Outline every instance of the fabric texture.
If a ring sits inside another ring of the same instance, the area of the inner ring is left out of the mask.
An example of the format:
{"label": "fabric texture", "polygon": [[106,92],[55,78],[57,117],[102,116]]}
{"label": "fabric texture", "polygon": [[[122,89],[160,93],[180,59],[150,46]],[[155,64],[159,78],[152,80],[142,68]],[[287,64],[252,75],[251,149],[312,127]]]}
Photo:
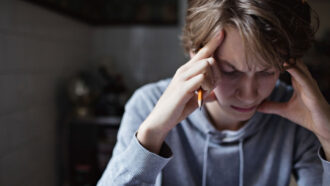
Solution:
{"label": "fabric texture", "polygon": [[[292,172],[299,186],[330,186],[330,162],[324,159],[323,151],[315,135],[309,131],[286,119],[276,115],[266,114],[257,112],[243,127],[236,131],[225,130],[221,131],[216,130],[210,122],[205,108],[197,109],[184,120],[171,130],[166,138],[159,155],[150,152],[139,143],[136,137],[136,133],[140,125],[149,114],[172,79],[168,79],[146,85],[137,90],[126,105],[124,114],[118,134],[117,143],[113,151],[112,157],[97,186],[143,185],[186,186],[213,186],[217,185],[244,186],[288,186]],[[278,80],[272,93],[268,99],[281,102],[286,101],[291,97],[293,89]]]}

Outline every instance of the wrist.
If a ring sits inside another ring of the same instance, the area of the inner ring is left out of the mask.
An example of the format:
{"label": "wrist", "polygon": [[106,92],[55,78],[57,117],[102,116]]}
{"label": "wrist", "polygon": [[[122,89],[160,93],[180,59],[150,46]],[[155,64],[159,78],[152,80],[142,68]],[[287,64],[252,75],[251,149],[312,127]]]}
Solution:
{"label": "wrist", "polygon": [[146,123],[143,123],[138,130],[137,134],[137,138],[141,145],[150,151],[156,154],[159,154],[160,150],[161,147],[168,133],[168,132],[165,131],[161,129],[157,129],[156,127],[152,127]]}

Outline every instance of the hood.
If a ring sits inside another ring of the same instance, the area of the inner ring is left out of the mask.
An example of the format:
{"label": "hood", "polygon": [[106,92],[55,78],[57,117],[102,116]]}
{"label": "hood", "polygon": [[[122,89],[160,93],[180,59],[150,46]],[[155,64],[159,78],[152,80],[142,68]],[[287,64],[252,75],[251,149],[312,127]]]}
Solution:
{"label": "hood", "polygon": [[[206,108],[203,106],[201,110],[197,109],[187,118],[194,127],[201,132],[205,134],[205,143],[203,153],[203,160],[202,181],[202,185],[205,186],[207,185],[208,156],[209,146],[211,141],[215,143],[232,143],[237,142],[239,149],[239,177],[239,186],[244,186],[244,140],[249,137],[257,133],[267,122],[270,119],[271,115],[264,114],[259,112],[257,112],[248,120],[246,124],[237,131],[225,130],[219,131],[212,125],[208,116]],[[287,94],[288,90],[284,84],[279,81],[276,84],[274,89],[268,99],[274,101],[283,100],[287,100],[292,96]]]}
{"label": "hood", "polygon": [[[239,142],[239,141],[249,137],[256,133],[259,129],[263,127],[263,124],[259,124],[261,123],[267,123],[263,120],[267,120],[269,117],[267,114],[266,116],[261,113],[257,112],[253,115],[251,119],[242,127],[240,129],[236,131],[228,130],[224,130],[220,131],[215,128],[210,121],[205,107],[201,107],[203,108],[200,110],[198,109],[191,114],[188,119],[190,119],[191,122],[194,126],[196,128],[205,134],[210,134],[216,138],[221,139],[222,144],[223,143],[228,143]],[[262,120],[264,121],[262,122],[260,121]]]}

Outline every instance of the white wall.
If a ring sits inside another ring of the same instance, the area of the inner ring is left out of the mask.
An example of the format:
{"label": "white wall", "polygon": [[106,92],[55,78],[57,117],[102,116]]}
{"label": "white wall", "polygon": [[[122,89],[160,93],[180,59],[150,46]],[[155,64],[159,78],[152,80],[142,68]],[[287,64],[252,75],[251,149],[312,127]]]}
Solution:
{"label": "white wall", "polygon": [[176,69],[185,62],[183,52],[178,38],[181,31],[176,27],[144,27],[119,27],[97,28],[94,30],[93,47],[93,62],[96,64],[105,62],[112,63],[117,72],[121,73],[124,77],[125,82],[129,89],[133,90],[145,83],[155,81],[163,78],[170,77],[174,74]]}
{"label": "white wall", "polygon": [[56,184],[55,146],[56,122],[56,89],[57,85],[83,67],[89,62],[91,34],[91,28],[85,25],[24,2],[16,0],[8,1],[1,0],[0,6],[0,104],[0,185],[5,186],[37,186],[44,185],[51,186]]}
{"label": "white wall", "polygon": [[93,56],[92,60],[94,64],[105,63],[112,63],[115,70],[123,75],[126,85],[131,91],[146,83],[155,81],[173,76],[177,68],[186,62],[183,50],[179,38],[186,8],[185,0],[179,0],[179,24],[175,26],[160,26],[156,27],[148,26],[136,26],[106,27],[93,28]]}

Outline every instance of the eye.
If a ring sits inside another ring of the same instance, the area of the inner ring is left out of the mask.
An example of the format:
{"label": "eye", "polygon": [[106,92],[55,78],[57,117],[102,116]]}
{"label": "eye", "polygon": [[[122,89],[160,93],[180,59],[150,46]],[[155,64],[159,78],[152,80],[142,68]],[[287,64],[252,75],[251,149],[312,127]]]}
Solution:
{"label": "eye", "polygon": [[260,75],[265,76],[271,76],[275,74],[275,72],[273,71],[262,71],[258,72]]}
{"label": "eye", "polygon": [[233,70],[228,71],[222,70],[220,71],[225,75],[231,76],[238,75],[239,75],[239,71]]}

